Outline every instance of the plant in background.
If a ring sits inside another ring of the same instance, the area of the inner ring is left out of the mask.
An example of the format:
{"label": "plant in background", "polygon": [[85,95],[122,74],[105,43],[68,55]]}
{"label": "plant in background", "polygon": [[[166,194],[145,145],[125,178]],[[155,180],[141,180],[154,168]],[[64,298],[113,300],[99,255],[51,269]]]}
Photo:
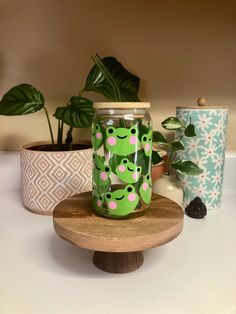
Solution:
{"label": "plant in background", "polygon": [[[43,94],[33,86],[29,84],[21,84],[13,87],[3,96],[0,102],[0,115],[12,116],[29,114],[40,110],[44,110],[48,124],[51,138],[52,150],[70,150],[73,148],[72,143],[72,132],[74,128],[84,128],[91,127],[92,119],[94,112],[92,101],[83,96],[84,92],[92,91],[103,95],[109,99],[115,101],[139,101],[137,94],[139,89],[140,78],[127,71],[117,59],[113,57],[106,57],[101,59],[97,54],[91,57],[95,64],[90,71],[88,75],[84,86],[77,97],[72,95],[65,106],[57,108],[53,116],[58,120],[57,137],[56,142],[53,132],[48,112],[45,103]],[[67,127],[67,135],[63,144],[63,132],[65,124]]]}
{"label": "plant in background", "polygon": [[204,171],[198,167],[194,162],[188,160],[184,160],[176,159],[177,153],[182,151],[185,149],[183,144],[181,140],[184,136],[188,137],[192,137],[196,136],[195,129],[194,125],[190,121],[188,125],[184,125],[180,120],[175,117],[169,117],[161,123],[163,128],[169,131],[173,131],[177,133],[177,137],[171,142],[168,142],[165,136],[161,132],[155,131],[153,133],[153,146],[155,149],[153,150],[152,159],[153,164],[159,164],[163,159],[158,152],[158,149],[162,149],[167,152],[167,156],[166,165],[167,173],[169,176],[171,172],[171,168],[173,168],[182,174],[191,175],[199,175]]}

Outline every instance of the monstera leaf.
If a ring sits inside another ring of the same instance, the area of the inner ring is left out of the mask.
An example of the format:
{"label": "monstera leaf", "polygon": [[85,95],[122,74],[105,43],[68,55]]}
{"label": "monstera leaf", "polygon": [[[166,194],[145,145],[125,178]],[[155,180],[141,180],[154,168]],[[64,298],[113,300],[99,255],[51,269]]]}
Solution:
{"label": "monstera leaf", "polygon": [[[93,91],[102,94],[110,100],[119,101],[116,96],[114,89],[114,85],[119,89],[120,95],[120,101],[140,101],[137,95],[138,93],[140,80],[138,77],[127,71],[117,59],[113,57],[106,57],[101,59],[102,63],[100,68],[96,63],[92,68],[87,77],[86,84],[83,91]],[[100,71],[102,67],[103,71]]]}
{"label": "monstera leaf", "polygon": [[20,115],[24,115],[28,114],[33,113],[41,109],[44,105],[44,98],[40,91],[31,85],[27,84],[21,84],[12,88],[5,94],[0,102],[0,114],[8,116]]}
{"label": "monstera leaf", "polygon": [[54,115],[57,119],[62,121],[66,124],[72,127],[79,128],[83,128],[90,127],[91,125],[94,112],[93,105],[92,101],[88,99],[78,96],[73,96],[70,100],[69,105],[65,107],[58,107],[55,112]]}

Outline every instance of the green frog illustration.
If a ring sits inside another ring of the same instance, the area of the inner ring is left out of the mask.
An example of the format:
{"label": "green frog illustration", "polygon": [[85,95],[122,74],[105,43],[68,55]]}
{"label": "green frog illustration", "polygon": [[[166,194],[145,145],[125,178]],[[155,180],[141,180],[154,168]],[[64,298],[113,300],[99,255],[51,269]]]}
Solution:
{"label": "green frog illustration", "polygon": [[134,163],[130,162],[127,158],[123,158],[120,163],[116,168],[116,173],[120,180],[121,180],[126,183],[135,183],[139,180],[141,173],[142,168],[140,166],[136,166]]}
{"label": "green frog illustration", "polygon": [[107,203],[108,210],[110,215],[121,216],[119,217],[125,216],[132,212],[136,207],[139,201],[139,197],[135,190],[135,188],[131,185],[126,185],[124,189],[119,189],[113,192],[107,192],[105,195],[105,200]]}
{"label": "green frog illustration", "polygon": [[152,153],[152,130],[149,130],[148,133],[143,135],[141,140],[142,144],[142,145],[144,148],[144,152],[146,156],[150,157]]}
{"label": "green frog illustration", "polygon": [[94,191],[93,192],[93,207],[97,210],[95,211],[102,212],[103,208],[103,205],[104,199],[103,195],[100,195],[96,190]]}
{"label": "green frog illustration", "polygon": [[150,204],[151,200],[152,193],[151,180],[149,173],[148,175],[147,175],[143,177],[143,181],[140,187],[139,192],[143,201],[147,204]]}
{"label": "green frog illustration", "polygon": [[111,170],[109,166],[105,164],[105,156],[101,156],[97,154],[93,154],[93,180],[99,193],[103,193],[103,192],[107,191],[111,183],[111,181],[109,177]]}
{"label": "green frog illustration", "polygon": [[92,127],[92,144],[94,149],[96,150],[100,148],[102,144],[103,138],[103,133],[102,133],[100,125],[98,123],[96,124]]}
{"label": "green frog illustration", "polygon": [[137,126],[134,126],[128,129],[126,128],[116,128],[112,126],[111,126],[106,129],[106,148],[111,152],[114,154],[121,156],[126,156],[133,153],[139,149],[141,145],[141,144],[138,137],[139,132]]}

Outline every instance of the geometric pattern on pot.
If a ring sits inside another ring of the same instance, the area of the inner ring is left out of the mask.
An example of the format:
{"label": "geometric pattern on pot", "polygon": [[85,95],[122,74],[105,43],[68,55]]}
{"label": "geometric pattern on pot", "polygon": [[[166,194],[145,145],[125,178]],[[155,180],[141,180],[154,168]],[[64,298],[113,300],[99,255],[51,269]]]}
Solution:
{"label": "geometric pattern on pot", "polygon": [[72,151],[51,152],[33,151],[23,147],[21,150],[21,169],[22,197],[24,206],[31,211],[39,214],[52,215],[53,210],[58,203],[64,199],[83,192],[90,191],[92,188],[92,148],[82,150]]}
{"label": "geometric pattern on pot", "polygon": [[221,202],[223,179],[224,172],[225,150],[227,131],[228,110],[226,108],[218,109],[190,109],[178,108],[175,115],[185,124],[189,122],[190,118],[195,127],[196,137],[189,138],[185,137],[181,140],[185,146],[185,150],[177,154],[180,159],[190,160],[196,163],[200,168],[204,170],[203,173],[197,176],[191,176],[183,175],[181,179],[183,188],[184,195],[183,208],[184,208],[197,196],[199,196],[209,210],[218,208],[221,206]]}

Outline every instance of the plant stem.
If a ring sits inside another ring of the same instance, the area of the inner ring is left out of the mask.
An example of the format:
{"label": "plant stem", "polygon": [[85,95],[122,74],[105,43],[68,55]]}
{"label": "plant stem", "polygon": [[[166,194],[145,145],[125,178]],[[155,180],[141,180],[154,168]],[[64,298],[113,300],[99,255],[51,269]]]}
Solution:
{"label": "plant stem", "polygon": [[73,127],[70,126],[70,127],[67,133],[66,142],[65,140],[66,145],[66,149],[68,150],[72,150],[72,143],[73,139],[72,135]]}
{"label": "plant stem", "polygon": [[63,133],[63,129],[64,123],[60,120],[58,120],[58,131],[57,144],[58,148],[60,148],[62,144]]}
{"label": "plant stem", "polygon": [[47,119],[48,124],[51,138],[52,145],[54,145],[55,144],[53,136],[52,128],[49,116],[46,107],[45,109],[45,105],[43,108],[45,112]]}
{"label": "plant stem", "polygon": [[108,81],[112,88],[113,89],[115,101],[121,102],[121,97],[119,88],[114,79],[107,69],[107,68],[104,64],[101,59],[98,55],[99,54],[96,54],[92,56],[92,59],[97,66],[103,74]]}
{"label": "plant stem", "polygon": [[170,170],[172,157],[174,152],[172,151],[171,150],[170,155],[168,161],[167,174],[170,175]]}

